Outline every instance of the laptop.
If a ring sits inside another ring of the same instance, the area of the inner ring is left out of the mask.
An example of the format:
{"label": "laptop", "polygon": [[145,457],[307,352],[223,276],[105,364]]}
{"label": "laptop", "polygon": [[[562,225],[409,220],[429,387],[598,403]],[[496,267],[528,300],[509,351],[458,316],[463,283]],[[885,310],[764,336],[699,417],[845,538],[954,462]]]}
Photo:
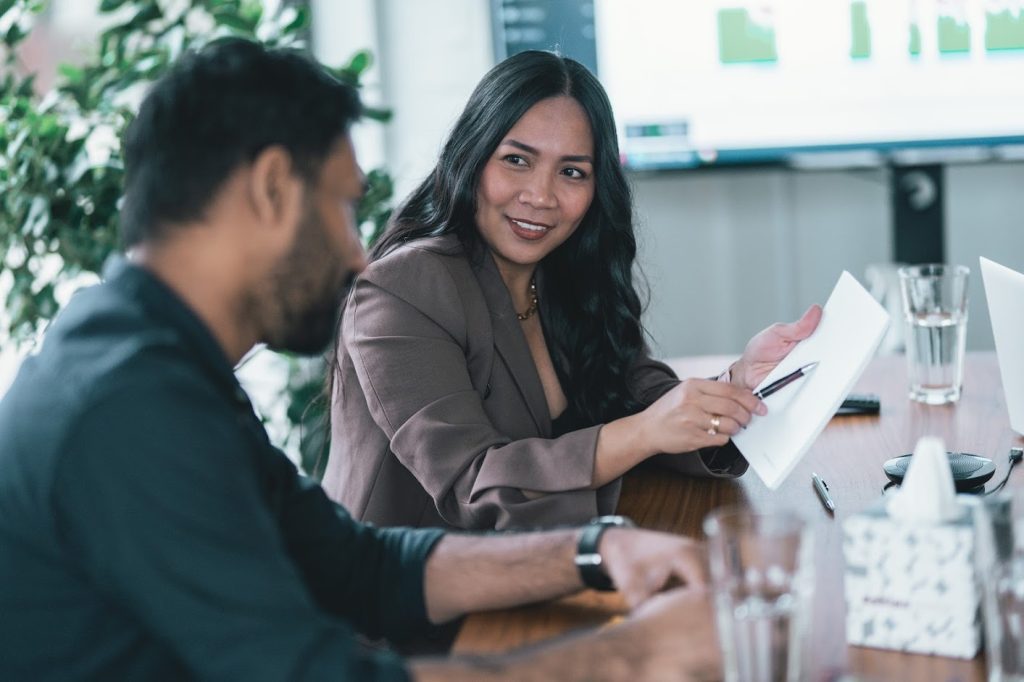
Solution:
{"label": "laptop", "polygon": [[1011,428],[1019,434],[1024,434],[1024,275],[981,256],[980,263],[1001,377],[1008,409]]}

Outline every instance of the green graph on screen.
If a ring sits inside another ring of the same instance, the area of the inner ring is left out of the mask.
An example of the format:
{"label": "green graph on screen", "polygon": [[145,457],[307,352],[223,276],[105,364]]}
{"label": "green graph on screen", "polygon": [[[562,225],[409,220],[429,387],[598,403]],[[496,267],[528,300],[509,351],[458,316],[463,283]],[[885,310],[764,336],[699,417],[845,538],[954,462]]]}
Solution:
{"label": "green graph on screen", "polygon": [[938,20],[938,44],[939,52],[943,54],[961,53],[970,52],[970,27],[967,22],[954,17],[939,15]]}
{"label": "green graph on screen", "polygon": [[854,59],[865,59],[871,57],[871,28],[868,18],[867,3],[863,0],[854,0],[850,5],[851,31],[851,41],[850,56]]}
{"label": "green graph on screen", "polygon": [[910,23],[909,30],[909,39],[908,48],[910,56],[919,56],[921,53],[921,32],[919,24],[915,23]]}
{"label": "green graph on screen", "polygon": [[724,64],[760,62],[774,62],[778,60],[774,27],[770,23],[756,20],[746,8],[724,8],[717,12],[719,51],[720,61]]}
{"label": "green graph on screen", "polygon": [[1024,50],[1024,6],[1013,13],[1009,8],[998,12],[986,12],[985,48],[989,51],[1012,50]]}

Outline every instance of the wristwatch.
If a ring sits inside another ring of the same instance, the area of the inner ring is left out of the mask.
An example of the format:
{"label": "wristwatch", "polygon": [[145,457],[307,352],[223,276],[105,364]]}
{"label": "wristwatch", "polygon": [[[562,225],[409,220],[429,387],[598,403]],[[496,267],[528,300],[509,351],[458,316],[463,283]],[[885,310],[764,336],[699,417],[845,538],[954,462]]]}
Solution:
{"label": "wristwatch", "polygon": [[613,591],[615,587],[612,581],[605,571],[602,557],[598,550],[600,540],[603,534],[608,528],[619,527],[630,528],[636,526],[628,517],[615,515],[598,517],[592,520],[584,529],[579,540],[575,561],[581,580],[586,587],[601,591]]}

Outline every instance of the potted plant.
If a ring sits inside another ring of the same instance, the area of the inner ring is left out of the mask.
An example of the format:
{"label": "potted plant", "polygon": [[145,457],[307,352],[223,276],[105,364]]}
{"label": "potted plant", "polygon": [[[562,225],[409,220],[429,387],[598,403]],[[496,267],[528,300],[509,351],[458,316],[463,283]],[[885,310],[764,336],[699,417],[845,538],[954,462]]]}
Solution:
{"label": "potted plant", "polygon": [[[242,36],[275,46],[304,47],[310,18],[308,6],[288,2],[269,12],[260,0],[101,0],[98,11],[108,27],[100,33],[95,49],[81,64],[60,66],[57,84],[47,92],[37,93],[34,74],[20,74],[17,51],[32,30],[45,4],[42,0],[0,0],[0,52],[4,61],[0,83],[0,254],[0,292],[6,291],[6,318],[0,316],[0,334],[19,344],[31,344],[75,288],[97,280],[107,258],[118,250],[118,217],[124,172],[119,142],[148,83],[159,77],[184,52],[226,35]],[[285,369],[280,391],[261,407],[286,419],[276,434],[309,472],[327,443],[322,395],[324,361],[282,356],[275,361]],[[357,217],[369,237],[380,232],[390,213],[391,179],[385,171],[368,172],[368,190]],[[337,77],[358,86],[371,61],[369,53],[361,51],[342,67],[330,69]],[[390,112],[368,108],[367,117],[386,122]]]}

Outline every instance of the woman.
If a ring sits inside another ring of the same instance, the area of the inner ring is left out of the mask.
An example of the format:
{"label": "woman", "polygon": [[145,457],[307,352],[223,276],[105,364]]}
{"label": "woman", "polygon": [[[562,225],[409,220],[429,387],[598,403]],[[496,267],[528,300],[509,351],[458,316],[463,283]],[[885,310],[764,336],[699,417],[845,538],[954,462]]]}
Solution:
{"label": "woman", "polygon": [[504,61],[484,76],[453,129],[435,169],[398,212],[371,254],[372,263],[357,281],[343,313],[332,396],[332,444],[323,486],[359,518],[380,525],[431,525],[483,529],[578,523],[615,509],[622,473],[660,452],[663,462],[685,473],[707,476],[739,476],[747,466],[728,438],[766,408],[750,392],[794,344],[812,332],[821,314],[816,306],[794,325],[776,325],[755,336],[725,381],[694,379],[680,382],[668,367],[648,357],[640,321],[641,305],[632,280],[635,252],[630,191],[621,169],[611,109],[600,83],[579,63],[547,52],[523,52]]}

